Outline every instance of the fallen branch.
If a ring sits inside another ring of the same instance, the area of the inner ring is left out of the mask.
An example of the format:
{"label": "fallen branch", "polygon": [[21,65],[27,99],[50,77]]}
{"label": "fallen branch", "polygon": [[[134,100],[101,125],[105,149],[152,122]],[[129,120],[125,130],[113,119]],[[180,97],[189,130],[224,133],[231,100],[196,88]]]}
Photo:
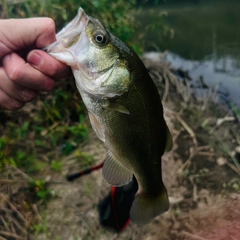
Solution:
{"label": "fallen branch", "polygon": [[238,168],[234,165],[230,163],[227,161],[227,163],[226,161],[227,165],[239,175],[240,175],[240,171],[239,168]]}
{"label": "fallen branch", "polygon": [[210,156],[208,157],[212,156],[216,156],[216,154],[214,153],[202,152],[200,151],[209,149],[209,146],[198,146],[200,147],[195,148],[197,147],[190,147],[189,153],[189,157],[188,158],[183,164],[178,171],[178,172],[180,175],[183,171],[184,170],[188,167],[189,167],[193,158],[194,157],[199,154],[199,155]]}
{"label": "fallen branch", "polygon": [[182,234],[187,237],[188,237],[192,240],[208,240],[210,239],[203,238],[198,236],[185,231],[182,231]]}
{"label": "fallen branch", "polygon": [[10,230],[7,223],[3,217],[4,216],[0,216],[0,220],[2,223],[5,229],[5,230],[10,231]]}
{"label": "fallen branch", "polygon": [[180,114],[177,114],[175,115],[177,119],[184,128],[189,134],[193,140],[194,145],[195,145],[197,148],[198,144],[195,133],[194,132],[191,128],[179,115]]}
{"label": "fallen branch", "polygon": [[169,201],[171,205],[179,204],[179,203],[184,201],[184,198],[182,197],[177,198],[173,197],[169,197]]}
{"label": "fallen branch", "polygon": [[20,236],[19,236],[16,234],[9,232],[4,231],[0,231],[0,234],[6,236],[6,237],[10,237],[22,240],[24,240],[24,238]]}
{"label": "fallen branch", "polygon": [[191,162],[191,161],[196,154],[197,154],[197,149],[196,151],[195,147],[190,147],[189,153],[190,151],[188,159],[185,161],[178,171],[179,174],[181,174],[186,168],[190,166]]}
{"label": "fallen branch", "polygon": [[6,219],[9,224],[10,228],[10,232],[14,233],[15,235],[16,233],[16,231],[14,225],[12,223],[12,216],[11,215],[7,213],[5,217]]}
{"label": "fallen branch", "polygon": [[1,179],[0,182],[0,184],[12,184],[22,182],[27,183],[27,181],[25,180],[15,180]]}
{"label": "fallen branch", "polygon": [[37,205],[36,204],[32,204],[32,209],[36,216],[37,221],[40,222],[42,221],[42,218],[38,211]]}
{"label": "fallen branch", "polygon": [[28,181],[33,181],[33,179],[25,173],[16,167],[12,165],[11,166],[16,172],[17,173],[22,176],[22,177]]}
{"label": "fallen branch", "polygon": [[25,228],[13,217],[11,218],[13,219],[11,219],[15,226],[25,235],[27,235],[27,232]]}
{"label": "fallen branch", "polygon": [[8,200],[6,200],[8,205],[9,205],[9,206],[17,215],[24,223],[27,227],[27,222],[23,215],[19,212],[15,206]]}
{"label": "fallen branch", "polygon": [[211,157],[215,157],[219,155],[215,153],[205,152],[198,152],[197,154],[202,156]]}

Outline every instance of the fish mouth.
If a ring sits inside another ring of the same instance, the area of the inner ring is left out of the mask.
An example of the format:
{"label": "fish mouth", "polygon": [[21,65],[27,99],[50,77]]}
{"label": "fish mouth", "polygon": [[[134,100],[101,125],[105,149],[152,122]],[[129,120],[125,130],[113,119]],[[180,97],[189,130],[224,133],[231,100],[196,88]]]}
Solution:
{"label": "fish mouth", "polygon": [[[74,66],[66,59],[73,59],[74,57],[73,51],[71,50],[71,46],[73,46],[79,39],[81,35],[81,34],[85,29],[89,21],[89,17],[88,16],[82,8],[80,7],[76,16],[72,21],[68,23],[66,27],[64,27],[61,31],[57,33],[56,37],[56,41],[42,49],[57,59],[69,65],[70,66]],[[66,55],[71,54],[68,56]],[[58,54],[61,53],[63,54]]]}

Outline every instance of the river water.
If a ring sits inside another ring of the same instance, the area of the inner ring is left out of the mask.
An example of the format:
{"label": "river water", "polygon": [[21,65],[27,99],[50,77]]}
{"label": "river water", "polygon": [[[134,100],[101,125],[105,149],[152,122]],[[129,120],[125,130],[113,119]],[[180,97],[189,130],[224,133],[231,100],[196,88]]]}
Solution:
{"label": "river water", "polygon": [[163,51],[167,50],[166,59],[173,67],[187,70],[192,78],[196,80],[200,78],[210,87],[219,91],[219,102],[226,101],[240,109],[240,1],[233,0],[223,1],[220,0],[216,1],[198,1],[198,4],[184,4],[160,5],[146,8],[142,8],[137,17],[139,33],[134,37],[142,44],[144,51]]}

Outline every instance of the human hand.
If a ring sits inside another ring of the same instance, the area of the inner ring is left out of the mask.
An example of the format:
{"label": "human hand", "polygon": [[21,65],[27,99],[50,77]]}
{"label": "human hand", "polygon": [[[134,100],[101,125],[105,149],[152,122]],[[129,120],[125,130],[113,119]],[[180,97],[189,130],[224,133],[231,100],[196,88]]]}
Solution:
{"label": "human hand", "polygon": [[51,90],[54,85],[54,79],[66,77],[71,75],[71,71],[69,67],[53,58],[42,50],[38,50],[48,45],[56,40],[55,35],[55,24],[53,20],[49,18],[31,18],[27,19],[14,19],[0,20],[0,109],[17,110],[21,108],[25,103],[31,101],[37,97],[39,93]]}

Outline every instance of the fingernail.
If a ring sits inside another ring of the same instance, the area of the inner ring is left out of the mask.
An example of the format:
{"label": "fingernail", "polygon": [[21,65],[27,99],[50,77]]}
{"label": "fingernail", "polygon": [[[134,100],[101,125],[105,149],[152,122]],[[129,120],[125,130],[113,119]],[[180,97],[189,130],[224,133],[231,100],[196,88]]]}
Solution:
{"label": "fingernail", "polygon": [[3,60],[3,63],[6,64],[10,61],[11,57],[11,55],[9,54],[5,56]]}
{"label": "fingernail", "polygon": [[40,54],[36,53],[32,53],[28,58],[28,62],[32,65],[37,66],[39,66],[42,60],[42,56]]}

